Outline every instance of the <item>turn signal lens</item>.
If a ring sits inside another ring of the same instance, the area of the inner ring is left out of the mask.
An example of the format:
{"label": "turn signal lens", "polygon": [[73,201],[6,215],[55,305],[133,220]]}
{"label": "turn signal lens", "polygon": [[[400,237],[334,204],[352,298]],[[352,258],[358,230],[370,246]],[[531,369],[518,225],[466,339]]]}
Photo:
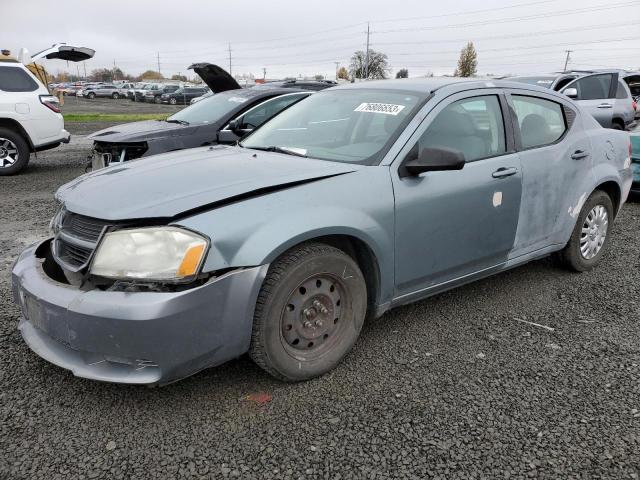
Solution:
{"label": "turn signal lens", "polygon": [[204,252],[205,246],[204,244],[201,244],[190,247],[186,253],[177,271],[177,277],[187,277],[192,276],[196,274],[202,258]]}

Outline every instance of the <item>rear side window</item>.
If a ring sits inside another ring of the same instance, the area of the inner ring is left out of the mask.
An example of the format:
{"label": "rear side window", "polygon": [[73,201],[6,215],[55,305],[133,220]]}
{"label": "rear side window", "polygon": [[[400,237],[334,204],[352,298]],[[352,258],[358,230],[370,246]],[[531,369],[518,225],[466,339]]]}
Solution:
{"label": "rear side window", "polygon": [[613,74],[603,74],[601,75],[591,75],[581,79],[578,79],[575,83],[578,93],[578,100],[593,100],[609,98],[610,94],[611,83],[613,79]]}
{"label": "rear side window", "polygon": [[523,148],[528,149],[552,144],[562,137],[566,130],[566,124],[561,104],[548,100],[537,97],[513,95],[512,99],[520,130]]}
{"label": "rear side window", "polygon": [[452,103],[442,110],[433,120],[418,142],[420,151],[426,148],[447,148],[457,150],[463,153],[467,162],[500,155],[506,153],[505,138],[505,131],[501,108],[497,96],[492,95],[467,98]]}
{"label": "rear side window", "polygon": [[625,99],[629,98],[625,87],[622,82],[623,81],[619,81],[616,93],[616,99]]}
{"label": "rear side window", "polygon": [[38,90],[38,83],[26,72],[22,68],[16,67],[0,66],[0,90],[7,92],[30,92]]}

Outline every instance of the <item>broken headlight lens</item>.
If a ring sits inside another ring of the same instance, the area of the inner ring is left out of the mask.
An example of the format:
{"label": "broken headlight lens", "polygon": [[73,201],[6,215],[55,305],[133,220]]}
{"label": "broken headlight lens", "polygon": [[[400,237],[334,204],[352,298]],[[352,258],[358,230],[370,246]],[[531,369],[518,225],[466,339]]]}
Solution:
{"label": "broken headlight lens", "polygon": [[155,227],[151,228],[125,229],[107,233],[100,242],[90,268],[91,274],[107,278],[155,281],[185,281],[198,274],[209,246],[209,240],[191,231],[175,227]]}

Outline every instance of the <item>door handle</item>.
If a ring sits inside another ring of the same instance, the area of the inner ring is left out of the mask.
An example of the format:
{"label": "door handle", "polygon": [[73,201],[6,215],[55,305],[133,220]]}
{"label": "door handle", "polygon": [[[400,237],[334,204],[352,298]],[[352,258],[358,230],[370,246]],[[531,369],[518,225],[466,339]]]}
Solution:
{"label": "door handle", "polygon": [[502,167],[492,173],[492,177],[495,178],[502,178],[511,176],[517,173],[518,169],[515,167]]}
{"label": "door handle", "polygon": [[575,160],[579,160],[585,158],[589,156],[589,153],[585,151],[581,150],[576,150],[571,156],[571,158]]}
{"label": "door handle", "polygon": [[603,103],[599,105],[598,104],[597,108],[604,109],[612,108],[614,106],[612,105],[613,104]]}

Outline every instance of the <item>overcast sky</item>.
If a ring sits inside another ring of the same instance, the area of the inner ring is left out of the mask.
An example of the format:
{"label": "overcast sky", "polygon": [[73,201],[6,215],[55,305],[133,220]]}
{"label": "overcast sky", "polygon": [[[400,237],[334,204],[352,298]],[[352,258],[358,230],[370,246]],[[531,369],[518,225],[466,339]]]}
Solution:
{"label": "overcast sky", "polygon": [[[577,69],[604,67],[640,68],[640,0],[475,0],[455,0],[444,2],[416,0],[325,0],[316,2],[281,0],[225,2],[199,0],[159,1],[25,0],[1,0],[3,25],[0,31],[0,48],[10,48],[15,54],[22,46],[34,53],[56,42],[65,42],[96,49],[95,58],[85,63],[87,72],[95,68],[117,66],[127,73],[138,74],[147,69],[158,70],[157,56],[159,52],[161,72],[166,76],[185,71],[190,63],[208,61],[229,68],[228,46],[231,45],[232,69],[233,74],[251,73],[260,78],[265,67],[268,78],[321,74],[333,79],[337,62],[347,67],[353,51],[365,48],[367,21],[371,29],[371,48],[387,53],[393,71],[406,67],[412,76],[453,73],[460,50],[468,40],[474,41],[478,50],[478,74],[518,74],[537,73],[562,69],[567,49],[572,50],[570,66]],[[76,65],[58,61],[46,61],[45,66],[52,74],[63,69],[75,73]]]}

